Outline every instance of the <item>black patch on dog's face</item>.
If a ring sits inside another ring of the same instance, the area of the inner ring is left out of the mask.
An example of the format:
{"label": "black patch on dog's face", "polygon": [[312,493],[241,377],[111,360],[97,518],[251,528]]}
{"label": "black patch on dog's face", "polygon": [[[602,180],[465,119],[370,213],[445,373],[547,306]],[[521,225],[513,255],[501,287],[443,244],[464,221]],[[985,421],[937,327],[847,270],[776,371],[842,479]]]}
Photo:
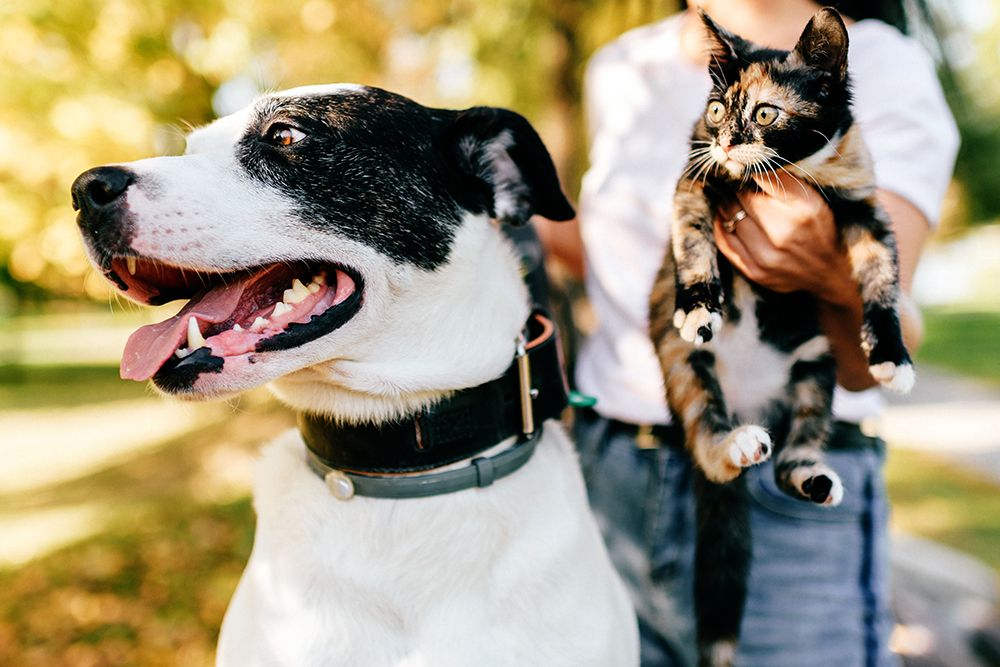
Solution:
{"label": "black patch on dog's face", "polygon": [[[255,111],[256,115],[237,147],[238,160],[249,175],[287,194],[299,207],[304,221],[376,248],[398,262],[406,262],[431,270],[445,261],[463,210],[485,211],[484,201],[456,201],[452,186],[456,178],[433,143],[439,124],[431,110],[407,99],[381,90],[367,88],[343,93],[264,100]],[[274,123],[283,123],[301,130],[306,137],[286,147],[267,141],[267,133]]]}
{"label": "black patch on dog's face", "polygon": [[[330,230],[370,246],[398,262],[407,262],[430,271],[447,260],[454,235],[465,213],[488,214],[515,225],[524,224],[534,212],[554,220],[572,219],[574,212],[561,190],[555,168],[542,142],[526,120],[514,112],[481,106],[460,111],[428,108],[396,94],[376,88],[364,87],[326,94],[268,98],[257,105],[247,131],[237,145],[237,160],[251,177],[286,194],[307,224]],[[305,136],[285,146],[276,140],[274,129],[285,126],[301,131]]]}

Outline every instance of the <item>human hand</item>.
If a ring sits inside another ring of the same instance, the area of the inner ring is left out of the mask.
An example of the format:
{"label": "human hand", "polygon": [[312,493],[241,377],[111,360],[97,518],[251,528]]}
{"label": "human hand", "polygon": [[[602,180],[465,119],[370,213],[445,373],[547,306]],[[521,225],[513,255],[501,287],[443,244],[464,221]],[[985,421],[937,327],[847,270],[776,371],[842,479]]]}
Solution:
{"label": "human hand", "polygon": [[[846,254],[842,249],[832,213],[824,198],[815,188],[787,173],[779,173],[776,178],[756,180],[761,192],[740,192],[737,201],[721,209],[715,223],[715,236],[718,247],[730,262],[753,282],[778,292],[807,291],[832,304],[848,305],[857,299],[857,289]],[[727,232],[726,225],[734,220],[740,210],[745,211],[745,215]]]}

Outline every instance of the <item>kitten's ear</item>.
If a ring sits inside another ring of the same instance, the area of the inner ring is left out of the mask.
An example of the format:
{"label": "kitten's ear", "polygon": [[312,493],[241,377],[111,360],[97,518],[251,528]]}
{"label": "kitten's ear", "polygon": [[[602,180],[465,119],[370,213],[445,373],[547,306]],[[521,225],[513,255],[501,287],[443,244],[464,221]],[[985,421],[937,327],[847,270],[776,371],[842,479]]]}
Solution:
{"label": "kitten's ear", "polygon": [[792,52],[791,57],[800,63],[826,71],[843,80],[847,73],[848,51],[849,42],[847,29],[839,13],[834,8],[826,7],[815,14],[806,26],[797,44]]}
{"label": "kitten's ear", "polygon": [[736,64],[739,58],[736,48],[743,40],[716,24],[706,12],[699,8],[698,13],[705,27],[709,56],[709,69],[725,69]]}
{"label": "kitten's ear", "polygon": [[444,127],[439,138],[439,145],[448,163],[457,172],[459,201],[467,200],[473,209],[485,210],[497,220],[517,226],[525,224],[534,213],[554,221],[571,220],[575,215],[574,210],[562,191],[554,164],[540,137],[524,117],[509,110],[490,107],[475,107],[461,111],[443,112]]}

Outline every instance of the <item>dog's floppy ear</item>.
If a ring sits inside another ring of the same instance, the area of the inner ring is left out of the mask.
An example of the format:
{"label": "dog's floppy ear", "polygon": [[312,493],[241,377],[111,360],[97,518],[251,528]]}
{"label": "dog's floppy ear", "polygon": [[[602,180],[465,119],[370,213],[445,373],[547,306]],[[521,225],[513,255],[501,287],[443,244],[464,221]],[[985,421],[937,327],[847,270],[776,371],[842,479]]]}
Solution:
{"label": "dog's floppy ear", "polygon": [[525,224],[533,214],[559,221],[572,219],[576,213],[562,191],[553,161],[537,133],[525,118],[512,111],[490,107],[474,107],[465,110],[449,112],[442,119],[445,125],[439,139],[446,160],[457,173],[457,196],[460,201],[472,204],[473,209],[485,210],[497,220],[517,226]]}

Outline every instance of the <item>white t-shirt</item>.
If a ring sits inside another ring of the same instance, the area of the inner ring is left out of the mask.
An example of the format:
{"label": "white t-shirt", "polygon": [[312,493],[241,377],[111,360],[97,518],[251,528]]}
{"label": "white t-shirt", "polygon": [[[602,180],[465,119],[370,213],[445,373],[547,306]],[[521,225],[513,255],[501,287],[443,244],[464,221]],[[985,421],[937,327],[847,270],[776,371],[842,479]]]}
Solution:
{"label": "white t-shirt", "polygon": [[[585,99],[591,136],[590,168],[583,181],[578,209],[587,263],[587,292],[598,317],[598,327],[580,351],[576,381],[581,390],[598,398],[597,410],[604,416],[634,423],[668,423],[661,372],[647,333],[649,294],[668,242],[674,189],[687,158],[689,135],[708,98],[710,82],[706,67],[693,65],[681,51],[682,15],[631,31],[597,52],[587,69]],[[851,25],[849,59],[855,95],[854,115],[872,155],[879,188],[895,192],[914,204],[934,225],[937,221],[958,148],[958,134],[935,74],[933,62],[917,43],[882,22],[866,20]],[[856,421],[881,413],[882,399],[877,389],[851,393],[838,386],[833,409],[838,419]]]}

